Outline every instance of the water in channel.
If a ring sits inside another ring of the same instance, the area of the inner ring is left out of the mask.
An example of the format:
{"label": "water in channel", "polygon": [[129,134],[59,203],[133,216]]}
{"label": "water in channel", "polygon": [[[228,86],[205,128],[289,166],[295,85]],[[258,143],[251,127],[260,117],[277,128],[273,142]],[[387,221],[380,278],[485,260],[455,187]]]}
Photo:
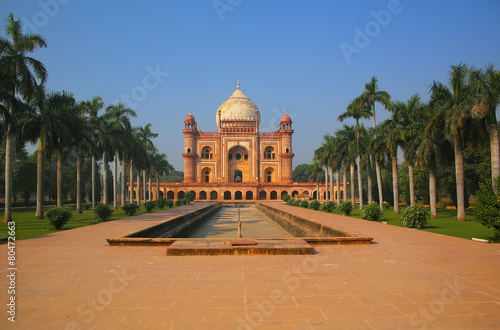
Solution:
{"label": "water in channel", "polygon": [[[202,225],[189,235],[190,238],[237,238],[238,232],[238,208],[224,206],[211,215]],[[272,222],[256,208],[252,206],[240,207],[240,218],[242,222],[242,238],[289,238],[292,236]]]}

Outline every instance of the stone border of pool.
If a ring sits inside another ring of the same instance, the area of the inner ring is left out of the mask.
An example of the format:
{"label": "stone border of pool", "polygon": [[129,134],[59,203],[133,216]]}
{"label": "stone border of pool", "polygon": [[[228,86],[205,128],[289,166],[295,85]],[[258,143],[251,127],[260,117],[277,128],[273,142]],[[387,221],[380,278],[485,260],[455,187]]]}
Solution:
{"label": "stone border of pool", "polygon": [[[171,236],[180,235],[185,235],[198,226],[200,221],[206,216],[216,211],[223,204],[217,203],[198,210],[181,215],[128,234],[120,238],[106,238],[108,244],[114,246],[167,246],[167,256],[203,255],[274,255],[313,254],[313,249],[310,245],[353,244],[370,244],[373,238],[365,235],[351,232],[309,219],[265,205],[257,202],[257,208],[278,225],[295,236],[291,239],[277,239],[267,238],[259,239],[245,238],[254,240],[256,245],[234,245],[230,243],[235,239],[178,238]],[[161,235],[164,237],[140,237]]]}

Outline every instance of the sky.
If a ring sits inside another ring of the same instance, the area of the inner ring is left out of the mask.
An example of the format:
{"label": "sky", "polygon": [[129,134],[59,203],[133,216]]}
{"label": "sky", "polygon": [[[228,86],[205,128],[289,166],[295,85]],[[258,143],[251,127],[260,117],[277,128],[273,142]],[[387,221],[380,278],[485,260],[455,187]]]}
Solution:
{"label": "sky", "polygon": [[[47,88],[51,90],[72,92],[78,101],[100,95],[107,106],[121,101],[138,113],[132,121],[135,127],[152,123],[152,130],[160,134],[154,141],[160,152],[166,153],[169,161],[177,170],[183,170],[183,122],[189,111],[194,115],[200,129],[205,132],[215,132],[217,128],[215,118],[217,109],[234,91],[239,79],[242,91],[258,106],[261,116],[260,131],[275,131],[285,111],[292,117],[294,133],[293,138],[294,166],[311,162],[314,150],[319,147],[325,134],[332,134],[343,125],[337,119],[351,101],[363,92],[365,84],[375,75],[378,79],[380,89],[388,92],[394,100],[406,101],[414,94],[420,94],[424,101],[428,100],[428,87],[434,80],[446,83],[451,65],[466,63],[480,68],[491,62],[500,66],[500,0],[466,1],[392,0],[388,1],[264,0],[153,0],[149,1],[1,0],[0,15],[5,18],[9,12],[22,21],[26,32],[40,34],[46,39],[48,47],[36,51],[32,56],[44,63],[48,72]],[[375,113],[378,124],[387,118],[389,113],[379,105]],[[372,126],[367,119],[363,124]]]}

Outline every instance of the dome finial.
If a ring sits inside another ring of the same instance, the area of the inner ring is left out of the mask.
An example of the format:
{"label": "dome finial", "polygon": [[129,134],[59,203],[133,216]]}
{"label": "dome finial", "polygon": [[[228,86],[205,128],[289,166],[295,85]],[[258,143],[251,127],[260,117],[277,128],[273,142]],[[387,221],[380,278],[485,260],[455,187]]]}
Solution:
{"label": "dome finial", "polygon": [[240,87],[240,83],[238,78],[237,83],[237,88],[239,91]]}

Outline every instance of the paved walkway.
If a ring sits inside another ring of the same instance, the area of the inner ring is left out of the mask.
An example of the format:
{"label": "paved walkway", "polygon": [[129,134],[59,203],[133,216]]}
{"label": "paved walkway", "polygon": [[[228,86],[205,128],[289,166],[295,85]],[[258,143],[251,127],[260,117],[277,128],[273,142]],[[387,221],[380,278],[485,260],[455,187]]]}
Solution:
{"label": "paved walkway", "polygon": [[[292,211],[319,221],[373,236],[375,244],[350,246],[342,245],[316,247],[318,254],[310,256],[259,256],[165,257],[165,247],[108,246],[104,238],[117,237],[185,210],[181,208],[75,229],[17,242],[17,327],[28,329],[131,329],[135,328],[156,329],[248,329],[260,327],[267,329],[318,329],[461,328],[500,328],[500,245],[492,245],[287,206],[273,203],[273,206]],[[0,295],[3,307],[7,302],[7,280],[0,280]],[[11,328],[6,313],[2,312],[0,328]],[[7,259],[7,249],[4,244],[0,249],[1,258]],[[195,209],[201,206],[195,204],[186,208]]]}

